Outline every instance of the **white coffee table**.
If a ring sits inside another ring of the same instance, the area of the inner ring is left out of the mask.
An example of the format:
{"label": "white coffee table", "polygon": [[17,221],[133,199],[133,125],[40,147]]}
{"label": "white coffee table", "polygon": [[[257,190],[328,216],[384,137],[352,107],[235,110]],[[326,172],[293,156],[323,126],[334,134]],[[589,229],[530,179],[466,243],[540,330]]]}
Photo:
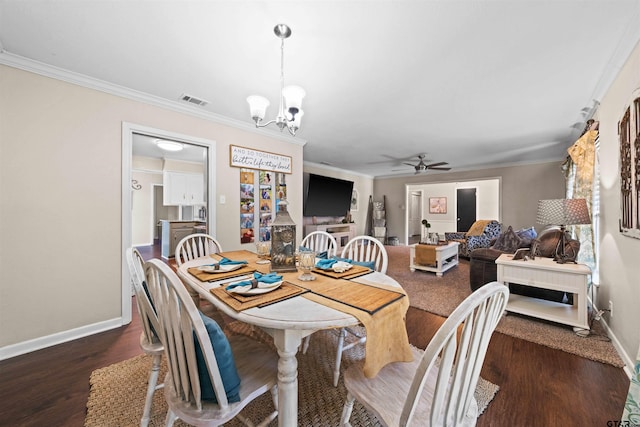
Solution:
{"label": "white coffee table", "polygon": [[435,265],[421,265],[415,263],[415,249],[418,244],[410,245],[410,271],[420,270],[432,272],[435,272],[437,276],[442,276],[444,272],[457,265],[459,261],[458,256],[458,242],[449,242],[448,244],[436,246],[435,250],[436,254],[436,261]]}

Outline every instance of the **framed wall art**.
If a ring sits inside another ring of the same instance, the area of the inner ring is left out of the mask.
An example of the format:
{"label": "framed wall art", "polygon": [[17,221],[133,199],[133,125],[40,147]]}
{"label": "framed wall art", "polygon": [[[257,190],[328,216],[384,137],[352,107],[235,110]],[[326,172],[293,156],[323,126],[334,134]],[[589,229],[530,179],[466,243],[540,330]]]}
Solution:
{"label": "framed wall art", "polygon": [[621,185],[620,218],[620,232],[627,237],[640,238],[640,88],[632,94],[632,101],[627,107],[618,125],[620,150],[620,181]]}
{"label": "framed wall art", "polygon": [[352,194],[351,202],[350,207],[350,211],[353,212],[358,211],[359,199],[358,195],[358,191],[355,189],[353,189]]}
{"label": "framed wall art", "polygon": [[447,197],[429,197],[429,214],[443,214],[447,213]]}

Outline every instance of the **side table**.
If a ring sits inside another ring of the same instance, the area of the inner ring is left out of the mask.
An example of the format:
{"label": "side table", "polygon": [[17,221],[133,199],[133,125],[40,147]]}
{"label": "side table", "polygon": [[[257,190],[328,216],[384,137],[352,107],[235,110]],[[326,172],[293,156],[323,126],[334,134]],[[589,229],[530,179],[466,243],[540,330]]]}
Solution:
{"label": "side table", "polygon": [[573,305],[566,304],[513,294],[510,295],[507,311],[518,313],[572,326],[577,333],[582,329],[589,330],[587,304],[587,296],[588,282],[591,271],[589,267],[583,264],[558,264],[551,258],[537,257],[533,260],[513,260],[513,254],[503,254],[496,259],[497,269],[497,280],[503,284],[514,283],[545,289],[557,290],[574,294]]}
{"label": "side table", "polygon": [[458,247],[459,243],[455,242],[449,242],[448,244],[436,246],[435,250],[436,261],[435,265],[421,265],[415,263],[415,249],[418,244],[410,245],[410,271],[414,272],[416,269],[426,271],[435,272],[437,276],[442,276],[444,272],[457,265],[459,261],[458,256]]}

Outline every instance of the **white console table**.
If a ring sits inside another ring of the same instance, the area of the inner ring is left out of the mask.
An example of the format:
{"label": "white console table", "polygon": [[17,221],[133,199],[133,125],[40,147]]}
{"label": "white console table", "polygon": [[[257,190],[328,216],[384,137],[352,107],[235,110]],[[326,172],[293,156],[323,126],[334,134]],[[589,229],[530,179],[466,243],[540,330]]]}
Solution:
{"label": "white console table", "polygon": [[592,272],[587,265],[570,263],[562,264],[557,263],[551,258],[537,257],[533,260],[513,260],[513,254],[503,254],[496,260],[497,268],[497,280],[503,284],[514,283],[545,289],[561,291],[573,294],[573,305],[566,304],[514,294],[510,295],[507,311],[518,313],[572,326],[576,332],[580,329],[589,329],[587,303],[587,293],[589,277]]}
{"label": "white console table", "polygon": [[342,249],[348,241],[356,237],[356,225],[353,223],[340,223],[336,224],[322,224],[314,225],[310,224],[304,226],[304,230],[305,236],[314,231],[324,231],[329,233],[336,239],[337,245],[336,251],[338,256],[340,256]]}

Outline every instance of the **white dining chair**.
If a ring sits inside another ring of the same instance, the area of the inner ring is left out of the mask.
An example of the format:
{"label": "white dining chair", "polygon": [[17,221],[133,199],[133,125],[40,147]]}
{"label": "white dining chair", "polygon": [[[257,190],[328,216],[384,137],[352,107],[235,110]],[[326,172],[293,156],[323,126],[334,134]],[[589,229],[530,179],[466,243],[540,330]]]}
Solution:
{"label": "white dining chair", "polygon": [[194,259],[213,254],[222,252],[221,244],[213,237],[204,233],[196,233],[183,237],[176,246],[175,253],[175,260],[178,267],[183,263]]}
{"label": "white dining chair", "polygon": [[[349,240],[342,250],[341,257],[350,259],[355,262],[364,263],[370,263],[373,270],[386,274],[388,263],[388,255],[384,246],[379,240],[369,236],[361,235]],[[366,335],[360,328],[357,330],[350,327],[347,327],[338,329],[338,342],[334,366],[333,377],[333,384],[336,388],[339,380],[342,357],[343,353],[357,345],[364,345],[366,341]],[[305,338],[303,345],[303,353],[307,352],[309,346],[311,335]]]}
{"label": "white dining chair", "polygon": [[365,378],[361,363],[352,364],[344,373],[344,381],[347,391],[347,396],[340,425],[350,426],[349,420],[355,399],[387,426],[407,426],[411,425],[430,426],[472,426],[476,424],[478,409],[474,394],[491,336],[506,307],[509,295],[508,288],[499,282],[491,282],[473,293],[461,303],[440,327],[424,351],[413,347],[414,361],[388,364],[373,378]]}
{"label": "white dining chair", "polygon": [[[388,255],[384,246],[379,240],[370,236],[362,235],[355,237],[347,242],[342,251],[341,257],[350,259],[355,262],[366,263],[371,263],[373,270],[386,274],[388,263]],[[339,328],[338,343],[334,366],[333,379],[334,386],[337,386],[339,380],[342,355],[344,352],[358,345],[364,345],[366,341],[366,335],[360,328],[357,330],[351,327]],[[308,346],[307,341],[304,346]]]}
{"label": "white dining chair", "polygon": [[350,259],[356,262],[366,262],[373,263],[373,270],[386,274],[388,263],[388,255],[384,246],[379,240],[373,237],[364,235],[360,235],[355,237],[347,242],[342,251],[341,257]]}
{"label": "white dining chair", "polygon": [[[302,241],[300,246],[312,250],[317,253],[327,251],[327,259],[337,255],[337,241],[331,234],[325,231],[314,231],[305,236]],[[311,335],[308,335],[303,342],[303,347],[302,351],[304,355],[307,353],[310,341]]]}
{"label": "white dining chair", "polygon": [[149,423],[150,416],[153,398],[155,391],[163,387],[163,383],[157,384],[164,348],[157,334],[159,327],[159,321],[153,304],[146,289],[146,285],[144,277],[144,261],[139,251],[135,248],[127,248],[126,253],[126,258],[130,273],[139,314],[143,330],[140,336],[140,346],[145,354],[152,356],[152,364],[149,376],[144,407],[140,425],[146,427]]}
{"label": "white dining chair", "polygon": [[300,246],[311,250],[317,253],[327,252],[327,259],[337,255],[337,241],[331,234],[325,231],[315,231],[306,235],[303,239]]}
{"label": "white dining chair", "polygon": [[169,266],[157,259],[151,259],[145,265],[147,286],[157,309],[160,324],[159,335],[165,347],[168,370],[165,380],[164,392],[168,407],[166,426],[171,427],[178,418],[193,426],[216,426],[221,425],[236,417],[247,425],[254,425],[239,412],[249,403],[270,390],[275,410],[259,425],[266,425],[277,417],[277,353],[258,341],[242,335],[234,335],[227,338],[216,322],[199,312],[177,275]]}
{"label": "white dining chair", "polygon": [[[180,240],[176,246],[175,253],[175,260],[178,267],[188,261],[213,254],[222,252],[221,244],[213,237],[205,233],[195,233],[186,236]],[[200,297],[198,293],[190,287],[185,284],[189,293],[197,307],[200,307]]]}

